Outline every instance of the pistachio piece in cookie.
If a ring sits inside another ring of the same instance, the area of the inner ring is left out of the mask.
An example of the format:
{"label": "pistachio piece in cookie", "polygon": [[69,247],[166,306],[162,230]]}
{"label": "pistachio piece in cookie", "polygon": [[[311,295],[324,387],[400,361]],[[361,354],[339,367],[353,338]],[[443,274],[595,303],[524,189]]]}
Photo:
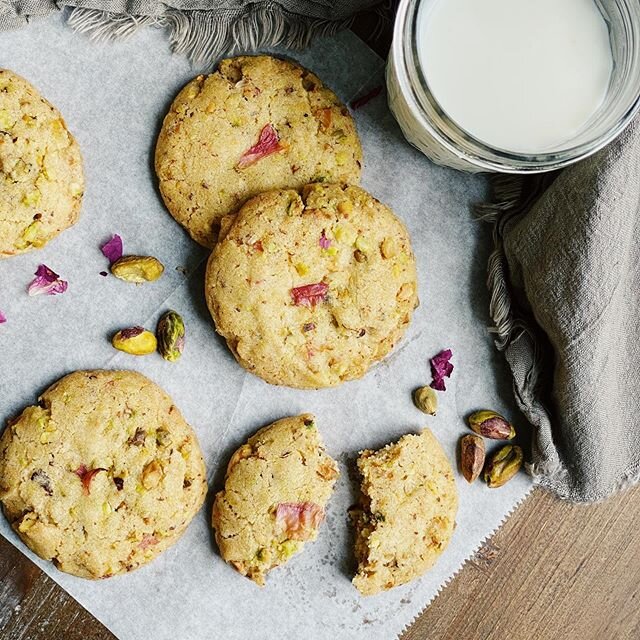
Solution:
{"label": "pistachio piece in cookie", "polygon": [[204,462],[194,433],[166,393],[144,376],[131,371],[78,371],[62,378],[43,393],[37,405],[28,407],[8,425],[0,438],[0,498],[6,517],[26,545],[42,558],[53,561],[60,570],[85,578],[103,578],[130,571],[148,562],[177,541],[203,503],[207,485]]}
{"label": "pistachio piece in cookie", "polygon": [[458,499],[452,467],[440,444],[430,430],[426,429],[417,435],[409,434],[377,451],[362,451],[356,463],[362,479],[361,488],[362,495],[360,505],[350,510],[356,532],[355,552],[359,567],[352,583],[364,595],[371,595],[406,583],[422,575],[433,566],[448,544],[454,531]]}
{"label": "pistachio piece in cookie", "polygon": [[270,383],[302,388],[328,387],[363,376],[372,364],[386,356],[402,336],[418,303],[416,266],[407,229],[391,210],[359,187],[333,184],[311,184],[298,191],[291,190],[266,192],[248,201],[235,216],[224,218],[219,241],[210,258],[206,275],[205,294],[217,331],[221,334],[241,365]]}
{"label": "pistachio piece in cookie", "polygon": [[324,450],[316,425],[315,418],[310,414],[284,418],[260,430],[235,452],[228,465],[224,489],[216,495],[211,519],[222,558],[239,572],[262,586],[269,571],[282,564],[301,550],[307,541],[315,540],[325,515],[325,509],[338,475],[337,464]]}

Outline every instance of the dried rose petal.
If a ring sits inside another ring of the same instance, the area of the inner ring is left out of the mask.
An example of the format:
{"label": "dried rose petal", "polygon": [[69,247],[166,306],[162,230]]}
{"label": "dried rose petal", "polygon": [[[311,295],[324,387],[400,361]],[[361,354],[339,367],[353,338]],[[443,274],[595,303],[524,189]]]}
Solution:
{"label": "dried rose petal", "polygon": [[7,319],[5,315],[1,310],[0,312],[0,324],[7,322]]}
{"label": "dried rose petal", "polygon": [[143,536],[142,540],[139,544],[138,547],[144,550],[151,546],[158,544],[159,540],[155,536],[147,534]]}
{"label": "dried rose petal", "polygon": [[67,289],[68,285],[67,281],[60,279],[59,275],[44,264],[40,264],[35,273],[36,276],[28,286],[28,294],[31,296],[42,294],[53,295],[64,293]]}
{"label": "dried rose petal", "polygon": [[110,240],[107,241],[101,245],[101,250],[103,254],[109,261],[112,264],[121,258],[123,254],[123,245],[121,237],[117,234],[113,234]]}
{"label": "dried rose petal", "polygon": [[311,502],[305,502],[301,503],[279,503],[276,510],[276,521],[281,531],[285,533],[288,539],[301,540],[305,540],[309,539],[320,524],[324,517],[324,510],[318,505]]}
{"label": "dried rose petal", "polygon": [[104,271],[100,271],[102,272],[99,272],[99,275],[103,276],[101,277],[106,277],[108,276],[108,272]]}
{"label": "dried rose petal", "polygon": [[445,391],[446,389],[444,378],[450,376],[454,368],[453,364],[450,361],[453,352],[449,349],[447,349],[442,351],[432,358],[430,359],[431,371],[433,380],[430,385],[433,389],[440,391]]}
{"label": "dried rose petal", "polygon": [[124,485],[124,481],[122,478],[118,477],[114,477],[113,480],[117,490],[122,492]]}
{"label": "dried rose petal", "polygon": [[329,288],[327,284],[323,282],[313,284],[305,285],[291,289],[290,291],[294,304],[298,306],[302,306],[311,307],[325,300]]}
{"label": "dried rose petal", "polygon": [[321,234],[321,236],[319,240],[319,244],[322,249],[328,249],[331,245],[331,240],[327,238],[325,234],[325,230],[323,230]]}
{"label": "dried rose petal", "polygon": [[81,464],[75,472],[81,480],[83,487],[83,491],[84,495],[89,495],[91,482],[93,478],[98,472],[107,470],[103,468],[97,468],[89,470],[84,464]]}
{"label": "dried rose petal", "polygon": [[267,156],[280,151],[283,147],[279,142],[279,137],[277,132],[273,125],[269,123],[263,127],[260,133],[258,142],[244,153],[237,164],[238,169],[243,169],[251,165]]}
{"label": "dried rose petal", "polygon": [[306,322],[303,326],[303,330],[304,332],[308,332],[314,330],[316,327],[315,323],[311,322],[307,323]]}
{"label": "dried rose petal", "polygon": [[360,108],[382,93],[383,87],[381,86],[377,86],[367,93],[362,96],[357,98],[352,101],[350,106],[354,111]]}

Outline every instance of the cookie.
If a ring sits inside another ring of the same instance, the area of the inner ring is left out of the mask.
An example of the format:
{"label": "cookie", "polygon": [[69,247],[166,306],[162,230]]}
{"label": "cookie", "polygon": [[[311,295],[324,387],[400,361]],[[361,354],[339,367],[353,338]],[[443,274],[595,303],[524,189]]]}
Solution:
{"label": "cookie", "polygon": [[0,499],[9,522],[28,547],[42,558],[53,561],[60,570],[85,578],[103,578],[130,571],[151,560],[177,540],[202,505],[207,486],[204,462],[194,433],[166,393],[144,376],[131,371],[79,371],[66,376],[54,384],[41,396],[37,405],[27,407],[20,416],[11,421],[0,438]]}
{"label": "cookie", "polygon": [[406,583],[422,575],[433,566],[448,544],[454,531],[458,500],[453,471],[445,453],[432,432],[426,429],[419,435],[405,435],[400,440],[377,451],[362,451],[356,464],[362,477],[362,499],[360,507],[351,511],[356,531],[355,552],[358,563],[357,573],[353,580],[355,587],[364,595],[371,595]]}
{"label": "cookie", "polygon": [[354,122],[346,107],[315,75],[293,62],[268,56],[243,56],[221,61],[216,72],[208,76],[199,76],[187,84],[175,99],[166,117],[156,145],[155,165],[160,191],[168,210],[196,241],[207,247],[214,247],[221,218],[237,210],[248,198],[268,190],[299,187],[314,181],[358,183],[361,171],[362,153]]}
{"label": "cookie", "polygon": [[418,302],[415,262],[406,228],[390,209],[357,186],[313,184],[298,191],[274,191],[259,195],[245,204],[235,218],[224,219],[220,240],[209,261],[206,276],[206,299],[218,332],[225,337],[229,346],[242,366],[271,383],[301,388],[329,387],[362,376],[372,363],[384,357],[401,337]]}
{"label": "cookie", "polygon": [[260,585],[264,585],[266,574],[302,550],[305,542],[316,539],[319,527],[324,517],[325,509],[338,475],[336,462],[324,452],[313,414],[305,414],[282,419],[260,430],[235,452],[228,465],[224,489],[216,495],[212,515],[212,523],[222,558],[238,571]]}
{"label": "cookie", "polygon": [[57,109],[41,96],[31,84],[11,71],[0,69],[0,259],[42,247],[62,231],[74,224],[79,216],[84,186],[81,154],[78,146]]}

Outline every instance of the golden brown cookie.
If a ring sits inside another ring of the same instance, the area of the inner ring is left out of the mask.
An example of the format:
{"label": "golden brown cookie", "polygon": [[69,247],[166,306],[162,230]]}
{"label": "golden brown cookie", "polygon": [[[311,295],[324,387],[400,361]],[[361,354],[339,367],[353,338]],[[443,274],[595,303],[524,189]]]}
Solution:
{"label": "golden brown cookie", "polygon": [[156,147],[155,165],[162,197],[171,214],[202,245],[213,248],[221,219],[234,211],[249,198],[267,190],[299,187],[314,181],[357,183],[360,177],[362,153],[354,122],[345,106],[316,76],[293,62],[268,56],[243,56],[221,61],[216,72],[208,76],[199,76],[187,84],[175,99],[165,119]]}
{"label": "golden brown cookie", "polygon": [[299,416],[282,419],[260,430],[235,452],[228,465],[224,490],[216,495],[212,516],[212,524],[222,557],[241,573],[262,586],[269,571],[282,564],[302,549],[306,541],[315,540],[338,474],[337,465],[325,452],[317,430],[314,415],[304,414]]}
{"label": "golden brown cookie", "polygon": [[235,218],[224,219],[220,240],[208,263],[205,291],[207,302],[218,332],[225,337],[229,346],[242,366],[271,383],[301,388],[327,387],[362,376],[372,363],[384,357],[401,337],[418,302],[415,262],[406,228],[393,212],[359,187],[315,184],[298,191],[274,191],[257,196],[244,205]]}
{"label": "golden brown cookie", "polygon": [[0,259],[42,247],[55,236],[75,223],[79,216],[84,185],[81,155],[78,145],[67,129],[61,114],[24,79],[8,70],[0,69]]}
{"label": "golden brown cookie", "polygon": [[355,553],[358,561],[358,571],[352,582],[363,595],[371,595],[406,583],[424,574],[436,561],[448,544],[454,531],[458,500],[453,470],[440,444],[430,430],[426,429],[419,435],[405,435],[400,440],[377,451],[362,451],[356,465],[362,477],[362,498],[360,507],[351,511],[356,531]]}
{"label": "golden brown cookie", "polygon": [[85,578],[102,578],[130,571],[151,560],[177,540],[202,505],[207,486],[204,462],[194,433],[166,393],[144,376],[130,371],[79,371],[64,377],[44,392],[37,405],[27,407],[20,416],[11,421],[0,438],[0,498],[6,517],[23,541],[40,557],[53,561],[60,570]]}

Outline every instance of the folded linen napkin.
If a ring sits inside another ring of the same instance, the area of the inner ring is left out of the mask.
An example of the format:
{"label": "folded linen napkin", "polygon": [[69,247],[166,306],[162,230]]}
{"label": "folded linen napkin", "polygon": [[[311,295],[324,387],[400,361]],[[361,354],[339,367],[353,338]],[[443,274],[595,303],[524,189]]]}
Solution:
{"label": "folded linen napkin", "polygon": [[280,46],[299,48],[307,45],[313,36],[331,33],[347,26],[355,13],[379,4],[380,0],[256,0],[249,2],[234,0],[0,0],[0,30],[20,27],[31,18],[47,15],[58,10],[69,8],[68,23],[75,29],[99,40],[129,35],[142,26],[152,25],[168,29],[172,50],[177,53],[184,53],[197,63],[214,60],[221,55],[236,50],[252,50],[263,47]]}
{"label": "folded linen napkin", "polygon": [[490,260],[489,283],[492,293],[491,313],[494,320],[498,347],[504,351],[513,375],[514,391],[519,406],[534,427],[530,471],[536,482],[571,500],[585,502],[599,500],[640,480],[640,117],[613,144],[586,160],[557,174],[528,178],[500,176],[494,179],[494,203],[482,206],[480,213],[495,223],[496,250]]}

